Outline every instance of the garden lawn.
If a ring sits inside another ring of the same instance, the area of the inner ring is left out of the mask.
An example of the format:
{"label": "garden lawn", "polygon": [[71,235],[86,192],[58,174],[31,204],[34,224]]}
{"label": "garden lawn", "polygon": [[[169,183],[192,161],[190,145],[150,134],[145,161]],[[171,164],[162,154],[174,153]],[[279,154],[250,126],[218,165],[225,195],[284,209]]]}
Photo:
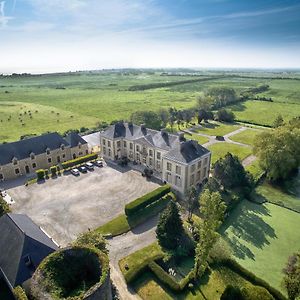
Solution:
{"label": "garden lawn", "polygon": [[105,224],[96,229],[96,231],[104,235],[108,235],[115,236],[128,232],[130,230],[130,226],[128,223],[128,222],[127,218],[125,214],[123,214],[117,217]]}
{"label": "garden lawn", "polygon": [[254,141],[258,134],[259,135],[262,131],[260,130],[248,129],[246,130],[241,132],[237,134],[230,137],[231,140],[234,141],[253,146],[254,145]]}
{"label": "garden lawn", "polygon": [[240,126],[235,124],[227,124],[219,122],[212,122],[208,123],[202,123],[201,126],[203,127],[195,129],[195,132],[200,133],[201,133],[213,136],[223,136],[236,130],[240,128]]}
{"label": "garden lawn", "polygon": [[219,142],[221,143],[216,143],[212,145],[208,146],[208,148],[212,153],[212,163],[216,162],[218,159],[223,157],[229,152],[233,154],[234,155],[238,156],[241,161],[247,157],[248,156],[252,154],[252,151],[250,147],[247,147],[229,143],[225,142]]}
{"label": "garden lawn", "polygon": [[286,263],[289,256],[300,249],[300,214],[270,203],[258,204],[243,200],[235,209],[224,223],[221,229],[221,233],[232,249],[233,255],[238,262],[247,269],[266,281],[275,288],[285,293],[281,285],[282,277],[282,270]]}

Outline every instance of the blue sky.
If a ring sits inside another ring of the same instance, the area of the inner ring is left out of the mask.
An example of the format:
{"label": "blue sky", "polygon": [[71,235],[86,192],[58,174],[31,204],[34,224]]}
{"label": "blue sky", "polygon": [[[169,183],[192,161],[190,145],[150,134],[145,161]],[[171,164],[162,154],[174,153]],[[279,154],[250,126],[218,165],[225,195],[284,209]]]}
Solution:
{"label": "blue sky", "polygon": [[242,0],[40,0],[0,0],[0,73],[21,72],[46,72],[123,67],[207,67],[300,68],[300,1]]}

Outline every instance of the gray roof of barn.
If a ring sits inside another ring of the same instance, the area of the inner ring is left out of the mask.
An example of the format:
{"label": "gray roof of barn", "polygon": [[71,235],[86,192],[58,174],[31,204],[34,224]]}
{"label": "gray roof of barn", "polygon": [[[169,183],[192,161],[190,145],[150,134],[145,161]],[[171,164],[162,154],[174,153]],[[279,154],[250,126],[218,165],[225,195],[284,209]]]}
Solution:
{"label": "gray roof of barn", "polygon": [[79,143],[83,145],[83,144],[87,144],[87,142],[78,134],[74,132],[72,132],[68,134],[65,138],[66,142],[67,141],[71,148],[74,147],[78,146]]}
{"label": "gray roof of barn", "polygon": [[[54,251],[58,249],[57,245],[26,215],[9,213],[0,218],[0,226],[1,230],[0,241],[0,270],[8,281],[11,286],[14,287],[21,284],[25,281],[31,278],[35,270],[43,259]],[[30,257],[32,264],[27,266],[25,262],[26,257]]]}
{"label": "gray roof of barn", "polygon": [[73,133],[64,138],[58,134],[59,133],[54,132],[27,139],[22,140],[15,142],[3,144],[0,145],[0,165],[4,165],[8,164],[12,162],[13,158],[20,160],[30,157],[31,153],[38,155],[46,152],[46,149],[54,150],[60,148],[62,144],[68,147],[74,145],[80,141],[83,144],[87,143],[77,134]]}
{"label": "gray roof of barn", "polygon": [[165,158],[172,160],[179,161],[177,162],[189,163],[196,159],[197,159],[206,154],[210,152],[209,150],[200,145],[196,141],[192,140],[188,140],[188,141],[181,142],[180,146],[173,149],[164,155]]}

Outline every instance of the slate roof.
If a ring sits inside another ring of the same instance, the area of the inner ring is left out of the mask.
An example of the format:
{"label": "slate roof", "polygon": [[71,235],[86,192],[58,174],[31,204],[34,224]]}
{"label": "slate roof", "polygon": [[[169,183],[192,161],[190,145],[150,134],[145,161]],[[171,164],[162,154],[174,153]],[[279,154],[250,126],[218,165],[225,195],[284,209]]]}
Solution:
{"label": "slate roof", "polygon": [[[27,215],[9,213],[0,218],[0,226],[1,230],[0,239],[0,270],[8,281],[11,287],[15,287],[22,284],[26,280],[30,279],[37,267],[44,258],[59,248]],[[26,266],[26,257],[30,257],[32,264]]]}
{"label": "slate roof", "polygon": [[169,150],[174,147],[180,143],[178,135],[171,134],[142,127],[143,126],[138,126],[134,124],[122,122],[115,123],[117,124],[112,125],[100,135],[110,139],[120,138],[124,138],[128,140],[133,140],[138,141],[143,144],[143,143],[153,147],[157,147],[165,150]]}
{"label": "slate roof", "polygon": [[87,144],[87,142],[78,134],[74,132],[72,132],[66,136],[65,139],[68,143],[71,148],[78,146],[79,143],[83,145],[83,144]]}
{"label": "slate roof", "polygon": [[4,165],[8,164],[12,162],[13,158],[20,160],[30,157],[30,154],[33,153],[37,155],[45,153],[47,148],[51,150],[59,149],[62,144],[68,147],[76,144],[77,147],[79,141],[83,144],[87,143],[76,133],[69,134],[65,139],[57,133],[55,132],[27,139],[22,140],[15,142],[3,144],[0,145],[0,165]]}
{"label": "slate roof", "polygon": [[173,149],[164,155],[165,158],[185,163],[188,163],[210,152],[209,151],[209,150],[205,148],[193,140],[189,140],[187,141],[181,142],[180,146]]}

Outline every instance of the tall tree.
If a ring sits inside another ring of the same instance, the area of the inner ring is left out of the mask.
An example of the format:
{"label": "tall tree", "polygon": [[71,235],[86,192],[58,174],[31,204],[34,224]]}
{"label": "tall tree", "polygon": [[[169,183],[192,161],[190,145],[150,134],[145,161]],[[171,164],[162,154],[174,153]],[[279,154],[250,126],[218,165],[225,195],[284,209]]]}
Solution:
{"label": "tall tree", "polygon": [[196,247],[195,254],[194,277],[201,277],[204,273],[208,265],[207,260],[210,252],[218,237],[217,229],[219,228],[223,220],[226,207],[222,200],[221,195],[217,192],[212,193],[208,190],[204,190],[200,198],[200,211],[203,221],[199,228],[199,241]]}
{"label": "tall tree", "polygon": [[165,128],[169,122],[170,118],[170,115],[168,110],[164,109],[160,109],[158,112],[158,114],[161,120],[162,124],[163,127]]}
{"label": "tall tree", "polygon": [[290,175],[292,171],[297,169],[300,164],[300,118],[293,118],[287,125],[281,126],[275,129],[264,132],[257,137],[254,144],[254,153],[258,156],[261,168],[266,172],[267,178],[271,181],[276,181],[280,179],[286,179]]}
{"label": "tall tree", "polygon": [[162,121],[158,114],[152,111],[135,111],[131,116],[131,121],[136,124],[138,125],[143,124],[145,124],[146,127],[158,130],[161,129],[162,123]]}
{"label": "tall tree", "polygon": [[171,250],[175,250],[179,246],[181,238],[184,232],[182,221],[180,217],[179,211],[177,206],[175,202],[170,201],[167,207],[161,214],[157,225],[156,234],[159,243],[163,248]]}
{"label": "tall tree", "polygon": [[188,219],[189,221],[192,219],[192,215],[194,211],[198,208],[199,204],[197,197],[197,191],[195,187],[193,186],[191,186],[188,190],[186,198],[187,200]]}
{"label": "tall tree", "polygon": [[283,280],[283,284],[286,290],[287,290],[288,296],[290,300],[293,300],[300,296],[300,252],[296,253],[289,257],[286,267],[283,270],[284,276]]}

